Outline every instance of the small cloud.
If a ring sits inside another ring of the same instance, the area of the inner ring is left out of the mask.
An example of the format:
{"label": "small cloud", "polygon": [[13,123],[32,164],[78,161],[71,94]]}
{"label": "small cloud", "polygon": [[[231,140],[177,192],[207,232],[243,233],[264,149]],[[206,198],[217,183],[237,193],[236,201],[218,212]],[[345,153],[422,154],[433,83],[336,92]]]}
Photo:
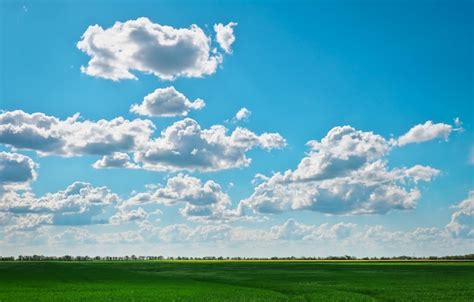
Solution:
{"label": "small cloud", "polygon": [[236,113],[235,118],[235,119],[239,121],[244,120],[248,120],[251,114],[251,111],[244,107],[243,107]]}
{"label": "small cloud", "polygon": [[454,125],[457,127],[461,127],[463,123],[462,122],[459,117],[456,117],[454,120]]}
{"label": "small cloud", "polygon": [[213,28],[216,33],[216,39],[219,45],[226,53],[231,54],[232,50],[231,46],[235,41],[235,36],[232,28],[238,24],[234,22],[231,22],[226,25],[221,24],[223,23],[215,24]]}
{"label": "small cloud", "polygon": [[[442,123],[438,123],[434,124],[432,121],[428,121],[423,124],[419,124],[413,127],[406,133],[398,138],[398,144],[401,146],[413,143],[420,143],[436,139],[442,139],[447,140],[453,130],[459,130],[454,128],[450,125]],[[456,122],[460,123],[459,118]]]}
{"label": "small cloud", "polygon": [[141,115],[155,117],[163,117],[186,116],[190,110],[200,110],[205,106],[205,102],[199,98],[193,101],[190,100],[172,86],[165,88],[158,88],[153,92],[144,97],[142,104],[133,104],[130,108],[131,112]]}

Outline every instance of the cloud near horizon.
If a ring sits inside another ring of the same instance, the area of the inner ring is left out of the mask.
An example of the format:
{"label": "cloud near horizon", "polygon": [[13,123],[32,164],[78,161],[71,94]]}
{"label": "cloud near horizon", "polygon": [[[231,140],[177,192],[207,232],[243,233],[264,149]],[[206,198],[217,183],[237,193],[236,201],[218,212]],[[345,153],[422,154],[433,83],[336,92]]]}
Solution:
{"label": "cloud near horizon", "polygon": [[288,170],[284,172],[278,172],[269,177],[263,177],[262,182],[256,186],[251,196],[241,201],[239,205],[243,208],[251,207],[256,213],[279,213],[293,210],[307,210],[336,215],[355,214],[384,214],[393,210],[403,210],[414,209],[421,193],[417,186],[420,181],[429,182],[441,172],[431,167],[418,165],[408,168],[399,168],[389,169],[386,157],[394,145],[393,140],[388,140],[374,133],[357,130],[349,126],[339,126],[331,129],[321,141],[308,141],[310,151],[300,162],[295,170]]}

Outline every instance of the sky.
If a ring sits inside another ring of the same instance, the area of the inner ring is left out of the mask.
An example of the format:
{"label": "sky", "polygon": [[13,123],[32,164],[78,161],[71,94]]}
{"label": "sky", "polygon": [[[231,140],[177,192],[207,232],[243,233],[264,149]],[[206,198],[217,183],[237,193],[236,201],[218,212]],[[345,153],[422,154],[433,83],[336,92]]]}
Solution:
{"label": "sky", "polygon": [[229,1],[2,1],[0,12],[0,255],[26,254],[216,256],[307,256],[352,255],[361,256],[472,254],[474,246],[474,142],[473,138],[474,62],[474,9],[472,1],[341,1],[303,1]]}

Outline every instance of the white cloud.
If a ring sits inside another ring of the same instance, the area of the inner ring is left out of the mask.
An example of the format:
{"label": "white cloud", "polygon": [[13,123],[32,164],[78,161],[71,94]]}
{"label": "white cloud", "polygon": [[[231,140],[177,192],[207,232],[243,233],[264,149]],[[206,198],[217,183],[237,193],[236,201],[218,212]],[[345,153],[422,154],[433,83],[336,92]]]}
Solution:
{"label": "white cloud", "polygon": [[207,181],[204,184],[200,179],[186,175],[180,174],[167,180],[166,186],[145,192],[135,194],[130,199],[125,202],[124,207],[155,203],[169,206],[179,204],[183,205],[179,212],[188,219],[201,220],[220,220],[228,218],[231,214],[231,210],[227,209],[230,205],[230,198],[222,189],[220,185],[211,180]]}
{"label": "white cloud", "polygon": [[405,173],[407,178],[412,179],[416,184],[420,181],[430,182],[432,179],[440,174],[440,171],[431,167],[427,166],[416,165],[410,168],[401,169],[400,171],[401,173]]}
{"label": "white cloud", "polygon": [[251,113],[251,111],[244,107],[237,112],[234,118],[239,121],[242,120],[246,120],[250,117]]}
{"label": "white cloud", "polygon": [[268,178],[263,178],[261,183],[257,185],[253,193],[249,198],[242,200],[240,204],[241,208],[250,207],[261,213],[276,213],[289,210],[308,210],[331,214],[383,214],[395,209],[414,209],[421,194],[416,185],[419,181],[429,181],[440,173],[436,169],[419,165],[409,168],[398,168],[390,170],[384,158],[393,146],[393,142],[371,132],[363,132],[347,126],[333,128],[320,142],[314,140],[308,143],[311,149],[308,155],[302,159],[297,168],[293,171],[289,170],[283,173],[279,172]]}
{"label": "white cloud", "polygon": [[[167,253],[167,247],[179,247],[181,255],[191,256],[212,254],[216,255],[255,256],[285,256],[294,255],[295,250],[303,251],[302,256],[329,255],[340,255],[373,256],[388,255],[397,256],[405,254],[420,256],[455,254],[468,254],[473,245],[469,237],[453,236],[445,229],[433,227],[419,227],[409,230],[392,230],[380,225],[358,225],[341,221],[337,223],[307,224],[291,219],[267,227],[257,228],[246,226],[234,226],[226,223],[220,224],[210,223],[202,225],[174,224],[163,226],[155,226],[147,220],[137,224],[140,229],[126,232],[113,226],[83,227],[69,227],[59,233],[51,226],[45,226],[40,217],[35,217],[31,223],[21,224],[17,227],[8,230],[0,229],[0,243],[6,251],[16,251],[19,246],[38,249],[37,244],[48,244],[54,251],[63,250],[66,254],[72,245],[92,245],[95,250],[105,244],[113,247],[120,251],[124,249],[123,244],[134,244],[133,249],[127,249],[126,253],[149,252],[152,245],[160,242],[159,253]],[[204,253],[200,247],[210,247]]]}
{"label": "white cloud", "polygon": [[288,219],[284,224],[273,226],[270,230],[269,237],[274,240],[306,240],[329,239],[343,239],[350,236],[353,230],[357,226],[354,224],[341,222],[333,225],[326,224],[322,224],[318,226],[299,223],[293,219]]}
{"label": "white cloud", "polygon": [[469,238],[474,238],[474,191],[470,191],[468,197],[455,206],[456,211],[452,214],[450,223],[445,227],[452,235],[456,237]]}
{"label": "white cloud", "polygon": [[283,223],[275,225],[267,229],[257,229],[239,226],[237,227],[227,224],[209,224],[192,227],[186,224],[174,224],[162,227],[154,227],[151,225],[145,225],[140,232],[145,239],[152,241],[175,242],[243,242],[254,241],[258,242],[269,241],[307,241],[328,240],[339,241],[357,235],[356,231],[357,225],[349,223],[342,222],[334,224],[309,225],[300,223],[293,219],[290,219]]}
{"label": "white cloud", "polygon": [[15,231],[29,231],[34,230],[40,226],[45,225],[52,224],[53,220],[53,215],[49,214],[34,214],[31,213],[23,215],[16,215],[14,221],[10,223],[11,224],[5,228],[7,233]]}
{"label": "white cloud", "polygon": [[[245,154],[250,150],[257,147],[267,150],[283,148],[286,144],[285,139],[277,133],[265,133],[258,135],[247,129],[238,127],[228,136],[226,127],[217,124],[207,129],[201,129],[200,125],[194,120],[189,118],[176,122],[162,131],[159,137],[150,139],[155,127],[151,121],[142,119],[128,120],[121,117],[110,120],[91,121],[87,120],[81,121],[78,114],[63,120],[40,113],[29,114],[19,110],[0,113],[0,143],[18,149],[27,149],[36,151],[41,156],[53,155],[66,156],[100,155],[104,157],[93,164],[93,168],[143,168],[148,170],[169,171],[196,171],[207,172],[248,166],[251,161]],[[129,153],[134,153],[134,162],[131,162]]]}
{"label": "white cloud", "polygon": [[86,120],[80,121],[79,113],[64,120],[41,113],[28,114],[20,110],[8,112],[0,112],[0,143],[19,149],[35,150],[41,155],[52,155],[71,156],[88,154],[107,155],[116,152],[128,152],[137,149],[141,145],[147,142],[154,129],[152,121],[137,119],[130,121],[120,117],[110,120],[100,120],[96,122]]}
{"label": "white cloud", "polygon": [[97,169],[112,168],[124,168],[135,169],[140,167],[130,161],[130,156],[126,153],[115,152],[110,155],[106,155],[104,156],[93,164],[93,167]]}
{"label": "white cloud", "polygon": [[120,198],[105,187],[93,187],[90,183],[76,182],[68,186],[65,190],[52,193],[48,193],[40,197],[36,197],[28,191],[21,193],[11,191],[3,195],[0,199],[0,211],[12,213],[17,215],[30,214],[39,214],[51,217],[50,224],[61,225],[82,225],[107,223],[109,219],[101,217],[106,209],[111,209],[116,206]]}
{"label": "white cloud", "polygon": [[133,244],[140,243],[144,241],[144,239],[138,232],[132,231],[125,231],[121,232],[117,232],[113,233],[105,234],[101,236],[96,236],[97,241],[102,243],[115,245],[118,244]]}
{"label": "white cloud", "polygon": [[37,176],[36,168],[37,164],[34,163],[32,159],[26,156],[20,154],[14,153],[4,152],[0,152],[0,197],[2,194],[2,188],[5,188],[5,186],[27,186],[30,182],[35,180]]}
{"label": "white cloud", "polygon": [[211,224],[207,225],[199,225],[195,227],[192,227],[186,224],[174,224],[159,228],[147,227],[141,230],[142,236],[151,241],[161,241],[169,243],[186,242],[215,242],[217,241],[226,242],[230,240],[234,229],[232,226],[226,224],[214,225]]}
{"label": "white cloud", "polygon": [[130,109],[131,112],[141,115],[150,116],[173,117],[174,116],[186,116],[190,110],[200,110],[205,106],[205,102],[201,99],[197,99],[192,102],[180,92],[172,86],[165,88],[159,88],[146,96],[141,104],[133,104]]}
{"label": "white cloud", "polygon": [[285,139],[277,133],[265,133],[258,135],[247,129],[238,127],[229,136],[225,127],[217,124],[207,129],[201,129],[200,125],[193,119],[187,118],[175,123],[162,131],[161,136],[148,142],[141,150],[135,153],[135,161],[143,165],[143,169],[165,171],[213,171],[248,166],[252,160],[246,157],[246,152],[253,148],[258,147],[268,150],[285,147],[286,143]]}
{"label": "white cloud", "polygon": [[98,235],[82,228],[75,227],[71,227],[62,232],[47,239],[56,248],[63,246],[80,245],[87,245],[100,246],[105,244],[116,247],[121,244],[135,244],[144,242],[143,237],[138,232],[132,231],[109,232]]}
{"label": "white cloud", "polygon": [[154,75],[165,80],[171,80],[179,76],[188,77],[200,77],[214,73],[222,60],[222,56],[218,53],[213,52],[211,48],[211,40],[199,26],[193,25],[188,28],[175,28],[154,23],[147,18],[142,17],[137,19],[124,22],[117,22],[111,27],[105,29],[98,25],[89,26],[77,44],[78,49],[88,54],[91,58],[87,66],[82,66],[81,71],[91,76],[99,77],[112,80],[131,79],[137,79],[130,71],[137,71]]}
{"label": "white cloud", "polygon": [[432,121],[428,121],[423,124],[419,124],[413,127],[406,133],[398,138],[398,144],[401,146],[412,143],[419,143],[424,142],[438,138],[442,139],[447,140],[454,128],[450,125],[442,123],[438,123],[434,124]]}
{"label": "white cloud", "polygon": [[149,215],[143,208],[139,207],[138,209],[130,210],[125,209],[127,208],[123,208],[113,216],[110,218],[110,222],[114,224],[119,224],[125,222],[134,221],[138,221],[148,219]]}
{"label": "white cloud", "polygon": [[349,126],[341,126],[332,128],[320,142],[314,140],[309,142],[310,151],[309,155],[303,158],[296,169],[292,174],[293,180],[301,181],[318,180],[327,179],[346,175],[349,173],[362,167],[368,163],[372,162],[384,156],[390,149],[390,142],[386,140],[381,136],[370,132],[365,132],[357,130]]}
{"label": "white cloud", "polygon": [[232,49],[231,47],[232,45],[235,41],[235,37],[233,27],[237,26],[238,24],[234,22],[229,22],[226,26],[221,23],[215,24],[214,26],[214,30],[216,33],[216,39],[221,48],[228,54],[232,53]]}

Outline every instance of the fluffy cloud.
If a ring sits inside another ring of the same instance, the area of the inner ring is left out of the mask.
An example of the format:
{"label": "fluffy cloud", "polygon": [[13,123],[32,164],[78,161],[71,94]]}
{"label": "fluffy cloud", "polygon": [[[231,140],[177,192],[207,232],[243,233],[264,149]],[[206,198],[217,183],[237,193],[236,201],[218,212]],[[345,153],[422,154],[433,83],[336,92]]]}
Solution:
{"label": "fluffy cloud", "polygon": [[186,116],[190,110],[197,110],[202,109],[205,105],[204,101],[200,99],[197,99],[192,102],[185,96],[172,86],[165,88],[159,88],[146,96],[141,104],[133,104],[130,109],[130,111],[141,115],[150,116],[160,116],[164,117],[181,116]]}
{"label": "fluffy cloud", "polygon": [[186,175],[179,174],[178,176],[172,177],[167,180],[166,186],[155,189],[148,192],[138,193],[131,197],[125,204],[125,206],[143,205],[144,204],[155,203],[169,206],[179,204],[185,205],[180,210],[181,214],[185,217],[189,219],[201,220],[206,219],[224,219],[232,213],[228,208],[230,205],[230,198],[222,189],[220,185],[211,180],[203,183],[200,179]]}
{"label": "fluffy cloud", "polygon": [[0,117],[0,143],[19,149],[35,150],[42,155],[53,155],[69,156],[89,154],[104,155],[116,152],[126,152],[134,150],[147,141],[154,130],[154,126],[151,121],[138,119],[130,121],[120,117],[110,120],[100,120],[96,122],[85,120],[81,122],[79,113],[64,120],[41,113],[28,114],[20,110],[8,112],[1,112]]}
{"label": "fluffy cloud", "polygon": [[175,28],[154,23],[144,17],[124,22],[117,22],[111,27],[105,29],[98,25],[89,26],[82,36],[81,40],[77,43],[77,47],[91,57],[87,66],[82,66],[81,71],[91,76],[99,77],[112,80],[131,79],[137,79],[130,71],[137,71],[154,75],[162,79],[171,80],[179,76],[190,77],[200,77],[214,73],[222,60],[222,56],[211,49],[211,40],[202,29],[195,25],[188,28]]}
{"label": "fluffy cloud", "polygon": [[[194,120],[189,118],[176,122],[161,132],[161,136],[154,139],[150,138],[155,128],[154,124],[150,121],[141,119],[127,120],[121,117],[110,120],[101,120],[97,121],[81,120],[78,114],[63,120],[40,113],[31,114],[19,110],[0,113],[0,143],[18,149],[25,149],[34,150],[43,156],[51,155],[70,156],[93,155],[102,155],[102,158],[92,165],[96,168],[142,168],[150,170],[167,171],[213,171],[248,166],[252,160],[246,157],[246,151],[257,147],[267,150],[283,148],[286,144],[285,139],[277,133],[265,133],[258,135],[247,129],[238,127],[228,136],[226,127],[219,125],[215,125],[208,129],[201,129],[200,125]],[[129,153],[133,153],[135,163],[131,162]]]}
{"label": "fluffy cloud", "polygon": [[293,219],[290,219],[283,223],[275,225],[267,229],[255,229],[241,226],[237,227],[226,224],[209,224],[192,227],[186,224],[174,224],[162,227],[154,227],[150,225],[144,225],[140,232],[145,239],[152,241],[177,242],[208,242],[212,241],[235,242],[260,241],[304,241],[333,240],[337,241],[356,236],[360,231],[357,232],[357,225],[349,223],[345,223],[341,222],[336,224],[309,225],[300,223]]}
{"label": "fluffy cloud", "polygon": [[251,113],[251,111],[244,107],[237,112],[234,118],[239,121],[242,120],[246,120],[250,117]]}
{"label": "fluffy cloud", "polygon": [[110,168],[127,168],[132,169],[139,168],[138,166],[130,161],[130,156],[126,153],[115,152],[110,155],[106,155],[104,156],[93,164],[93,167],[97,169]]}
{"label": "fluffy cloud", "polygon": [[232,227],[228,225],[208,225],[200,226],[193,228],[185,224],[176,224],[174,225],[170,225],[156,230],[157,236],[159,240],[166,242],[192,242],[215,241],[220,241],[225,240],[229,238]]}
{"label": "fluffy cloud", "polygon": [[12,185],[14,186],[19,185],[26,185],[30,182],[35,180],[37,176],[36,169],[35,171],[36,166],[32,159],[26,156],[20,154],[14,153],[4,152],[0,152],[0,196],[1,194],[1,188],[5,186]]}
{"label": "fluffy cloud", "polygon": [[474,191],[470,191],[468,198],[467,198],[454,207],[457,210],[452,214],[450,223],[445,227],[452,235],[456,237],[467,238],[474,238]]}
{"label": "fluffy cloud", "polygon": [[103,223],[107,223],[107,219],[101,217],[106,209],[113,208],[118,202],[120,198],[105,187],[93,187],[90,183],[76,182],[69,186],[64,190],[53,193],[48,193],[40,197],[36,197],[29,192],[17,193],[19,192],[11,192],[4,194],[0,200],[0,212],[12,213],[16,215],[31,214],[40,214],[44,217],[48,217],[48,222],[57,225],[83,225]]}
{"label": "fluffy cloud", "polygon": [[21,230],[22,231],[29,231],[34,230],[40,226],[45,225],[52,224],[53,220],[53,215],[49,214],[34,214],[31,213],[23,215],[16,215],[14,220],[6,229],[7,233]]}
{"label": "fluffy cloud", "polygon": [[419,124],[413,127],[406,133],[398,138],[398,144],[401,146],[412,143],[419,143],[424,142],[438,138],[442,139],[447,140],[454,128],[450,125],[442,123],[438,123],[434,124],[432,121],[428,121],[423,124]]}
{"label": "fluffy cloud", "polygon": [[132,210],[128,210],[125,208],[123,208],[113,216],[110,219],[111,223],[115,224],[119,224],[124,222],[135,221],[144,220],[148,218],[149,216],[148,214],[143,208],[139,207],[138,209]]}
{"label": "fluffy cloud", "polygon": [[326,224],[322,224],[318,226],[312,225],[306,225],[298,222],[293,219],[288,219],[284,224],[273,226],[268,235],[272,240],[304,240],[327,239],[343,239],[350,236],[353,230],[357,226],[354,224],[341,222],[333,225]]}
{"label": "fluffy cloud", "polygon": [[238,127],[229,136],[225,127],[217,124],[207,129],[201,129],[200,125],[193,119],[187,118],[175,123],[162,131],[161,136],[149,142],[139,151],[135,153],[135,161],[143,164],[143,168],[151,170],[168,171],[178,171],[182,170],[195,171],[213,171],[248,166],[252,160],[246,157],[246,152],[253,148],[258,147],[268,150],[285,147],[286,143],[285,139],[277,133],[265,133],[258,135],[247,129]]}
{"label": "fluffy cloud", "polygon": [[331,214],[383,214],[395,209],[413,209],[421,194],[416,185],[419,181],[429,181],[440,173],[436,169],[419,165],[409,168],[398,168],[390,170],[384,157],[392,148],[393,142],[371,132],[363,132],[348,126],[332,128],[321,141],[312,141],[308,143],[311,149],[307,156],[302,159],[297,168],[293,171],[289,170],[283,173],[277,173],[258,184],[250,197],[241,201],[241,208],[250,207],[261,213],[276,213],[288,210],[308,210]]}
{"label": "fluffy cloud", "polygon": [[216,33],[216,39],[220,47],[227,53],[232,53],[232,49],[231,47],[232,45],[235,41],[235,37],[233,29],[233,27],[237,26],[237,23],[233,22],[231,22],[226,25],[221,24],[223,23],[215,24],[214,26],[214,30]]}

